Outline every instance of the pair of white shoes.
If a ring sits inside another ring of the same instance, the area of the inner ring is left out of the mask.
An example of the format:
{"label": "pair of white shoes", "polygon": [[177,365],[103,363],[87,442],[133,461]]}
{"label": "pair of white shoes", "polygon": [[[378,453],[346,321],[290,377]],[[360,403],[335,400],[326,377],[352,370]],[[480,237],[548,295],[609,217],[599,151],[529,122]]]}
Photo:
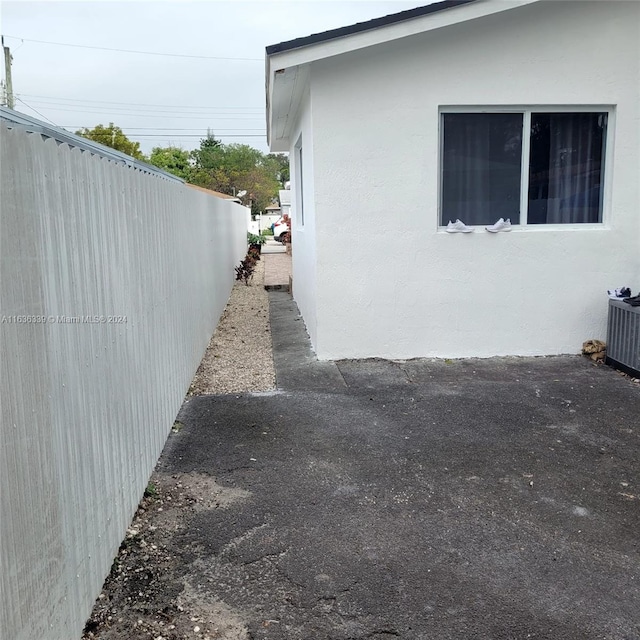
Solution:
{"label": "pair of white shoes", "polygon": [[[449,233],[470,233],[474,231],[473,228],[466,225],[458,219],[454,222],[450,221],[449,222],[445,230]],[[497,222],[492,225],[485,227],[486,231],[493,233],[504,231],[511,231],[512,226],[509,217],[506,221],[501,217]]]}

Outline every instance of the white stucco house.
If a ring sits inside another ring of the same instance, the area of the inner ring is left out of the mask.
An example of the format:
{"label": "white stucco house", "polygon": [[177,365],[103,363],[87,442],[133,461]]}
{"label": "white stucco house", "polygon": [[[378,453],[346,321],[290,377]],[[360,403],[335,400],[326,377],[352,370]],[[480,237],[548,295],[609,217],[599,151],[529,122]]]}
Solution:
{"label": "white stucco house", "polygon": [[[640,287],[640,3],[624,1],[451,0],[267,47],[267,121],[270,150],[291,153],[294,294],[319,359],[378,357],[389,358],[559,354],[579,352],[583,340],[606,337],[607,289],[627,285],[636,293]],[[511,218],[512,230],[493,233],[484,230],[500,218]],[[460,218],[472,233],[447,233],[447,223]]]}

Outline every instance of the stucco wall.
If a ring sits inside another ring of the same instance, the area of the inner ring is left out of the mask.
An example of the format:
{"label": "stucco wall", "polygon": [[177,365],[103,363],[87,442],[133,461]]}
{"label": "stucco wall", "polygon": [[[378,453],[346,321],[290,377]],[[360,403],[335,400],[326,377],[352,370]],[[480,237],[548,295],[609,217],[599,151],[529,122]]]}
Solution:
{"label": "stucco wall", "polygon": [[292,180],[291,199],[292,235],[293,295],[304,319],[307,330],[314,344],[317,339],[317,274],[316,232],[324,235],[325,229],[316,229],[316,200],[314,182],[314,142],[312,132],[312,118],[310,93],[307,87],[302,103],[299,120],[292,139],[293,144],[290,150],[290,172],[292,177],[296,176],[298,159],[295,149],[295,145],[302,135],[303,175],[304,225],[300,224],[299,208],[299,191]]}
{"label": "stucco wall", "polygon": [[[625,285],[640,287],[639,43],[640,5],[628,2],[545,2],[315,63],[311,67],[317,231],[317,334],[312,336],[318,356],[323,359],[376,356],[399,358],[426,356],[448,357],[577,353],[584,339],[606,337],[607,288]],[[613,137],[609,157],[603,225],[528,228],[495,235],[480,230],[468,235],[451,235],[438,228],[439,107],[446,105],[496,105],[513,106],[614,105],[608,132]],[[340,234],[325,232],[339,226]]]}

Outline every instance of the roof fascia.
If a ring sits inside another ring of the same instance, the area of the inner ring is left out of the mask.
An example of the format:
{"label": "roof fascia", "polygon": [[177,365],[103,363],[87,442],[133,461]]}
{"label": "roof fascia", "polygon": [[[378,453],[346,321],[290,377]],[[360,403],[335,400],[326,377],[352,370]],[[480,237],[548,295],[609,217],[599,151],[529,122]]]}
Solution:
{"label": "roof fascia", "polygon": [[429,14],[321,42],[300,47],[267,56],[271,73],[278,69],[309,63],[417,34],[434,30],[534,3],[541,0],[479,0],[471,3],[450,8],[444,11]]}
{"label": "roof fascia", "polygon": [[275,71],[269,88],[270,92],[268,101],[269,107],[267,114],[267,141],[272,152],[289,152],[289,138],[293,126],[309,80],[309,65],[301,65]]}
{"label": "roof fascia", "polygon": [[298,48],[305,46],[338,38],[400,22],[473,2],[477,2],[479,0],[432,0],[430,4],[421,6],[357,23],[317,33],[272,45],[266,47],[266,53],[271,55],[277,53]]}

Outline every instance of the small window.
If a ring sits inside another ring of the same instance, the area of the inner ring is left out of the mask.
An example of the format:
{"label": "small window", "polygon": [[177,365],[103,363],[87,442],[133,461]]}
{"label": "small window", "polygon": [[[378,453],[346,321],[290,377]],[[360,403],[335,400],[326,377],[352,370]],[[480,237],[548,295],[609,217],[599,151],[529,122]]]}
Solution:
{"label": "small window", "polygon": [[296,199],[296,219],[300,227],[304,227],[304,202],[303,173],[303,158],[302,137],[300,136],[295,146],[295,155]]}
{"label": "small window", "polygon": [[440,224],[445,225],[451,220],[461,219],[466,225],[485,225],[494,223],[499,218],[510,218],[512,224],[569,224],[602,222],[604,159],[608,114],[604,112],[548,112],[525,110],[513,112],[442,113],[441,188]]}

